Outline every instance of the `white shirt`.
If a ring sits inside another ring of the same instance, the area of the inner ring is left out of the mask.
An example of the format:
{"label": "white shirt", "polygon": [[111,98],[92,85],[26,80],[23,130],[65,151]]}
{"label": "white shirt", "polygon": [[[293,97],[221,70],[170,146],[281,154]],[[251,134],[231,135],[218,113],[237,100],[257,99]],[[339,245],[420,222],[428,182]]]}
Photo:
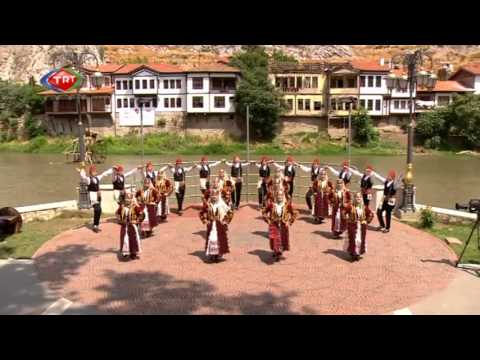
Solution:
{"label": "white shirt", "polygon": [[[86,169],[81,169],[80,174],[81,179],[88,185],[90,185],[91,181],[91,180],[90,176],[87,176],[85,170]],[[113,169],[109,169],[95,177],[98,178],[99,183],[101,181],[103,177],[107,176],[113,173]],[[97,181],[93,178],[92,177],[92,181],[96,182]]]}

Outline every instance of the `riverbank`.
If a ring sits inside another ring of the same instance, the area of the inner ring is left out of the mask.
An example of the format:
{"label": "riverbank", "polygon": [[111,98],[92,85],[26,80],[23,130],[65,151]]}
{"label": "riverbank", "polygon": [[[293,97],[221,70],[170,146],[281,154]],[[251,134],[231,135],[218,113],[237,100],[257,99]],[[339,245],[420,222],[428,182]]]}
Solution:
{"label": "riverbank", "polygon": [[[162,133],[160,134],[147,134],[144,139],[144,151],[146,155],[172,155],[176,154],[189,155],[232,155],[237,153],[242,154],[246,153],[246,144],[240,141],[219,137],[202,138],[195,136],[185,136],[174,133]],[[337,155],[345,154],[346,150],[344,142],[328,140],[323,134],[300,133],[277,139],[267,143],[252,143],[250,150],[253,155]],[[50,154],[61,154],[71,146],[72,138],[63,137],[51,138],[41,136],[29,141],[13,141],[0,143],[0,152],[12,152]],[[105,137],[95,148],[96,152],[107,155],[141,155],[141,141],[139,136],[129,135],[122,137]],[[405,155],[405,148],[399,144],[394,142],[382,140],[378,143],[363,147],[352,144],[352,155]]]}

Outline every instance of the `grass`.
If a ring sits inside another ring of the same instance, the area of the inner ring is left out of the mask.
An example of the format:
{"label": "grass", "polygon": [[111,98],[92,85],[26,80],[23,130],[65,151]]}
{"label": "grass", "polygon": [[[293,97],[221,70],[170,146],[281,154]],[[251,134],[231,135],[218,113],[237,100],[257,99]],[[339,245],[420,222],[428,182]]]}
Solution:
{"label": "grass", "polygon": [[70,211],[65,211],[64,213],[50,220],[43,221],[37,220],[25,224],[20,233],[0,238],[0,259],[13,258],[31,258],[38,248],[39,248],[47,241],[51,239],[55,236],[65,231],[88,223],[91,217],[90,212]]}

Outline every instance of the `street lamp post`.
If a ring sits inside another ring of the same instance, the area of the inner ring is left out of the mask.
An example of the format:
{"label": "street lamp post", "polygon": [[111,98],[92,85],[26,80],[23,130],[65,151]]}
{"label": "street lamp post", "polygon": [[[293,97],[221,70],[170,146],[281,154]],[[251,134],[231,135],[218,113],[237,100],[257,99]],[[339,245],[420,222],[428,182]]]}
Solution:
{"label": "street lamp post", "polygon": [[[408,128],[407,163],[406,175],[404,179],[404,185],[403,202],[401,209],[404,213],[415,212],[414,200],[415,192],[413,181],[413,153],[415,113],[413,99],[413,94],[417,87],[425,87],[431,89],[435,88],[436,80],[436,76],[432,73],[433,67],[433,59],[424,49],[420,49],[405,55],[398,54],[392,58],[392,64],[403,64],[407,69],[407,76],[397,77],[393,72],[388,76],[386,81],[389,91],[393,91],[394,89],[409,90],[409,121]],[[422,66],[427,58],[430,60],[431,72],[422,71],[418,71],[418,67]]]}
{"label": "street lamp post", "polygon": [[146,103],[150,103],[151,100],[152,102],[152,97],[138,97],[137,101],[140,108],[140,123],[141,139],[142,159],[142,166],[144,163],[144,135],[143,110]]}
{"label": "street lamp post", "polygon": [[352,106],[355,101],[356,103],[356,98],[354,97],[348,97],[340,99],[342,103],[348,104],[349,111],[348,118],[348,158],[349,164],[351,161],[351,153],[352,133],[352,123],[351,119],[352,111]]}

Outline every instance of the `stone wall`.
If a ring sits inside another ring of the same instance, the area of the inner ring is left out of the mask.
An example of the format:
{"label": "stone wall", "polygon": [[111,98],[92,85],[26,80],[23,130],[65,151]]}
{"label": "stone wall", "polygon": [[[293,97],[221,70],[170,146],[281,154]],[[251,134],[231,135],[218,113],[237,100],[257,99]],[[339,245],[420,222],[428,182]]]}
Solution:
{"label": "stone wall", "polygon": [[325,117],[285,117],[280,118],[279,122],[278,131],[278,135],[282,136],[285,135],[289,135],[302,132],[309,132],[316,133],[321,132],[327,130],[328,122]]}
{"label": "stone wall", "polygon": [[242,129],[239,125],[240,121],[235,114],[188,114],[185,120],[185,131],[187,134],[205,137],[210,136],[224,136],[241,137],[243,133]]}
{"label": "stone wall", "polygon": [[43,204],[29,206],[19,207],[15,209],[21,214],[24,224],[35,220],[42,220],[44,221],[49,220],[59,215],[66,210],[73,210],[77,209],[77,204],[75,200],[70,200],[72,201],[67,201],[55,203]]}

